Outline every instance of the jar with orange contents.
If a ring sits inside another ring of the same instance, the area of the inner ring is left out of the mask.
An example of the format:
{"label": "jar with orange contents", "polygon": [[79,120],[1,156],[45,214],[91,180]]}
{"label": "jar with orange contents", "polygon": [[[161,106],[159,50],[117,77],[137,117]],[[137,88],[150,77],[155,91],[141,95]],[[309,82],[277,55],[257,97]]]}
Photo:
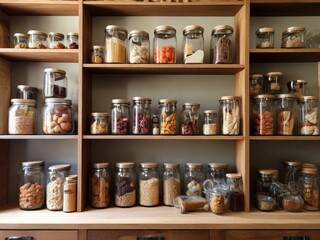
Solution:
{"label": "jar with orange contents", "polygon": [[176,29],[170,26],[164,25],[160,25],[155,28],[154,33],[153,48],[154,46],[154,63],[165,64],[176,63],[176,47],[177,43],[176,34]]}

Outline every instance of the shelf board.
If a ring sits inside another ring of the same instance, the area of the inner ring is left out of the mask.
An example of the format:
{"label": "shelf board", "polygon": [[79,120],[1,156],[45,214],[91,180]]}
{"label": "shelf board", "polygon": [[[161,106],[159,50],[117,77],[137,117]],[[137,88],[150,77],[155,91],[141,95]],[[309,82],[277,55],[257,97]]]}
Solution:
{"label": "shelf board", "polygon": [[320,136],[250,136],[249,140],[257,140],[276,141],[274,140],[285,141],[318,141],[320,140]]}
{"label": "shelf board", "polygon": [[78,139],[78,135],[0,135],[0,140],[52,140],[56,139],[63,140],[74,140]]}
{"label": "shelf board", "polygon": [[170,136],[158,135],[85,135],[84,134],[83,139],[102,140],[242,140],[245,138],[242,136],[192,136],[174,135]]}

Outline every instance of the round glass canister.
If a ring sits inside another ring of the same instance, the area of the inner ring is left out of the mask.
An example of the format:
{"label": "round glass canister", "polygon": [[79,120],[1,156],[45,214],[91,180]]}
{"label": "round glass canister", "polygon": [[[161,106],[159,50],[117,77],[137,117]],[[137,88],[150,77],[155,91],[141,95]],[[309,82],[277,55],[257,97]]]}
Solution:
{"label": "round glass canister", "polygon": [[126,46],[127,34],[127,30],[119,26],[115,25],[108,25],[105,30],[105,58],[104,58],[106,63],[126,63]]}
{"label": "round glass canister", "polygon": [[244,209],[244,196],[242,184],[242,178],[241,174],[235,173],[229,173],[227,174],[226,175],[227,179],[227,183],[229,195],[229,209],[232,211],[236,212],[243,211]]}
{"label": "round glass canister", "polygon": [[256,32],[256,48],[273,48],[274,46],[274,28],[265,27],[263,28],[259,28]]}
{"label": "round glass canister", "polygon": [[217,135],[218,116],[218,112],[214,110],[205,110],[204,112],[204,116],[203,133],[205,135]]}
{"label": "round glass canister", "polygon": [[199,103],[184,103],[182,112],[181,123],[181,135],[198,135],[200,134],[199,123],[200,111],[199,113],[200,105]]}
{"label": "round glass canister", "polygon": [[36,100],[37,99],[37,95],[38,89],[34,87],[31,87],[27,85],[18,85],[17,88],[17,98],[22,99],[32,99]]}
{"label": "round glass canister", "polygon": [[45,193],[44,166],[44,161],[31,161],[29,162],[22,162],[20,167],[19,176],[19,184],[18,182],[19,190],[19,205],[20,209],[25,210],[30,210],[39,209],[44,206]]}
{"label": "round glass canister", "polygon": [[73,118],[72,101],[68,99],[54,98],[46,98],[45,101],[45,105],[43,109],[43,134],[72,134],[73,130]]}
{"label": "round glass canister", "polygon": [[280,94],[282,90],[282,80],[283,76],[282,72],[270,72],[266,74],[266,93],[269,94]]}
{"label": "round glass canister", "polygon": [[164,163],[163,166],[164,166],[163,177],[163,201],[164,205],[170,206],[174,206],[174,201],[180,194],[180,179],[179,164],[175,163]]}
{"label": "round glass canister", "polygon": [[14,36],[14,48],[20,49],[23,48],[28,48],[28,35],[23,33],[15,33]]}
{"label": "round glass canister", "polygon": [[151,99],[144,97],[134,97],[133,100],[132,122],[132,133],[137,135],[142,134],[140,135],[146,134],[150,134],[151,132],[151,111],[150,107],[151,103]]}
{"label": "round glass canister", "polygon": [[177,43],[176,34],[176,29],[170,26],[164,25],[160,25],[155,28],[154,33],[154,38],[153,42],[154,54],[153,58],[154,58],[153,62],[158,64],[175,63],[176,63],[176,47]]}
{"label": "round glass canister", "polygon": [[305,46],[305,28],[300,26],[293,26],[288,28],[282,33],[282,37],[281,46],[283,48],[304,48]]}
{"label": "round glass canister", "polygon": [[217,183],[219,183],[221,187],[225,187],[226,185],[226,171],[228,167],[228,165],[224,163],[208,163],[208,170],[206,176],[207,179],[210,179]]}
{"label": "round glass canister", "polygon": [[67,45],[68,49],[78,49],[79,45],[79,38],[78,33],[69,32],[67,35],[66,40],[67,38]]}
{"label": "round glass canister", "polygon": [[119,207],[131,207],[135,205],[136,201],[136,180],[135,163],[131,162],[125,162],[121,163],[117,163],[116,165],[115,186],[115,205]]}
{"label": "round glass canister", "polygon": [[48,34],[48,38],[49,48],[52,49],[65,49],[64,40],[64,34],[60,33],[57,33],[51,32]]}
{"label": "round glass canister", "polygon": [[149,35],[147,32],[140,30],[134,30],[129,33],[128,48],[129,54],[128,52],[129,63],[136,63],[145,64],[149,63],[150,55],[150,48]]}
{"label": "round glass canister", "polygon": [[105,208],[110,206],[110,180],[109,163],[94,163],[91,175],[90,186],[90,203],[91,207],[96,208]]}
{"label": "round glass canister", "polygon": [[66,72],[64,70],[60,69],[51,68],[47,68],[45,69],[44,70],[44,84],[43,88],[44,96],[47,98],[65,98],[67,95],[67,84],[68,80],[66,76]]}
{"label": "round glass canister", "polygon": [[104,62],[104,46],[94,45],[91,52],[91,63],[93,63],[100,64]]}
{"label": "round glass canister", "polygon": [[276,199],[274,199],[271,195],[271,184],[278,181],[278,170],[274,169],[261,169],[257,171],[256,184],[256,203],[259,210],[264,211],[271,211],[275,209],[277,205]]}
{"label": "round glass canister", "polygon": [[250,94],[251,96],[256,95],[262,94],[264,90],[264,79],[263,74],[252,74],[250,77]]}
{"label": "round glass canister", "polygon": [[273,135],[274,133],[274,106],[273,102],[274,100],[274,96],[272,95],[266,95],[262,94],[264,95],[256,95],[253,100],[252,109],[252,114],[253,134],[256,135]]}
{"label": "round glass canister", "polygon": [[219,99],[220,105],[220,122],[221,134],[224,135],[239,135],[240,133],[240,99],[239,97],[231,96],[224,96]]}
{"label": "round glass canister", "polygon": [[187,64],[190,63],[203,63],[204,59],[204,40],[203,35],[204,31],[203,27],[196,25],[189,25],[184,28],[183,33],[184,36],[182,45],[183,47],[183,63]]}
{"label": "round glass canister", "polygon": [[143,163],[140,163],[139,184],[139,204],[143,206],[155,206],[159,204],[159,195],[160,185],[158,169],[158,163],[154,162],[147,162]]}
{"label": "round glass canister", "polygon": [[295,133],[295,107],[296,99],[294,95],[290,94],[278,94],[280,95],[276,95],[277,103],[276,111],[277,121],[277,134],[280,135],[294,135]]}
{"label": "round glass canister", "polygon": [[160,112],[161,110],[160,119],[160,134],[163,135],[175,135],[176,133],[176,127],[177,121],[176,116],[177,106],[177,102],[176,100],[168,99],[160,99],[159,102]]}
{"label": "round glass canister", "polygon": [[218,25],[212,30],[211,39],[211,52],[210,56],[211,60],[210,61],[211,63],[220,64],[225,64],[232,63],[232,39],[233,29],[231,26],[227,25]]}
{"label": "round glass canister", "polygon": [[33,49],[46,49],[48,45],[47,40],[47,33],[36,30],[29,30],[28,33],[28,48]]}
{"label": "round glass canister", "polygon": [[11,103],[12,103],[11,107],[9,108],[8,131],[9,134],[36,134],[37,118],[37,116],[36,101],[32,99],[11,99]]}
{"label": "round glass canister", "polygon": [[108,125],[109,113],[105,112],[94,112],[92,113],[91,114],[91,121],[90,130],[91,134],[108,134]]}
{"label": "round glass canister", "polygon": [[301,135],[319,135],[318,113],[318,98],[314,96],[305,96],[303,97],[298,99],[298,134]]}
{"label": "round glass canister", "polygon": [[111,110],[111,133],[117,135],[122,135],[129,134],[130,116],[130,103],[128,100],[124,99],[112,99]]}
{"label": "round glass canister", "polygon": [[290,94],[293,94],[298,98],[306,96],[307,92],[307,81],[305,80],[294,80],[287,83],[288,90]]}
{"label": "round glass canister", "polygon": [[304,209],[310,211],[315,211],[319,210],[319,187],[317,182],[318,180],[318,169],[314,168],[302,168],[301,171],[301,176],[299,180],[300,186],[300,194],[302,197],[304,201]]}
{"label": "round glass canister", "polygon": [[189,196],[202,196],[202,191],[201,193],[202,186],[203,180],[204,182],[203,164],[199,163],[186,163],[186,168],[184,174],[184,194],[188,195]]}

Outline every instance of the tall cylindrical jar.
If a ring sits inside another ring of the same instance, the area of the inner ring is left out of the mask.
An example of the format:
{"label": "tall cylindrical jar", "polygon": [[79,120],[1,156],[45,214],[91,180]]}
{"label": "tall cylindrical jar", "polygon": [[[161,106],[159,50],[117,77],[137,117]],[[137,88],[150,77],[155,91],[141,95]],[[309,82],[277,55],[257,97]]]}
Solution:
{"label": "tall cylindrical jar", "polygon": [[115,135],[122,135],[129,134],[130,122],[130,103],[128,100],[124,99],[112,99],[111,107],[110,112],[111,110],[111,133]]}
{"label": "tall cylindrical jar", "polygon": [[129,33],[128,48],[128,57],[129,63],[136,63],[145,64],[149,63],[150,55],[150,48],[149,35],[147,32],[140,30],[134,30]]}
{"label": "tall cylindrical jar", "polygon": [[126,50],[127,30],[122,27],[115,25],[108,25],[105,30],[105,58],[104,58],[106,63],[126,63]]}
{"label": "tall cylindrical jar", "polygon": [[175,163],[164,163],[163,180],[163,204],[169,206],[174,206],[174,199],[180,195],[180,179],[179,164]]}
{"label": "tall cylindrical jar", "polygon": [[159,197],[160,183],[158,170],[158,163],[154,162],[146,162],[144,163],[140,163],[139,184],[139,204],[143,206],[157,206],[159,203]]}
{"label": "tall cylindrical jar", "polygon": [[176,133],[177,118],[176,117],[177,106],[177,101],[172,99],[160,99],[159,101],[160,115],[160,134],[163,135],[175,135]]}
{"label": "tall cylindrical jar", "polygon": [[259,28],[256,32],[256,48],[273,48],[274,46],[274,28],[265,27],[263,28]]}
{"label": "tall cylindrical jar", "polygon": [[35,30],[29,30],[28,33],[28,48],[33,49],[46,49],[48,45],[47,40],[47,33],[41,31]]}
{"label": "tall cylindrical jar", "polygon": [[240,120],[241,116],[240,109],[240,99],[239,97],[231,96],[224,96],[219,99],[220,105],[220,122],[221,134],[224,135],[239,135],[240,133]]}
{"label": "tall cylindrical jar", "polygon": [[201,191],[202,187],[203,180],[204,182],[203,164],[199,163],[186,163],[186,168],[184,174],[184,190],[183,194],[185,194],[189,196],[200,196],[202,195]]}
{"label": "tall cylindrical jar", "polygon": [[90,186],[90,205],[95,208],[105,208],[110,206],[110,178],[109,163],[94,163],[91,175]]}
{"label": "tall cylindrical jar", "polygon": [[318,106],[318,98],[314,96],[305,96],[303,97],[298,99],[298,134],[301,135],[319,135]]}
{"label": "tall cylindrical jar", "polygon": [[63,211],[66,212],[75,212],[77,209],[77,175],[70,175],[65,178],[63,190],[64,194],[63,199]]}
{"label": "tall cylindrical jar", "polygon": [[187,64],[190,63],[203,63],[204,61],[204,40],[203,35],[204,31],[203,27],[196,25],[189,25],[184,28],[183,33],[183,44],[182,42],[183,50],[183,63]]}
{"label": "tall cylindrical jar", "polygon": [[211,43],[210,62],[216,64],[225,64],[232,63],[232,43],[233,27],[232,27],[228,25],[218,25],[212,30],[211,39]]}
{"label": "tall cylindrical jar", "polygon": [[67,88],[68,80],[65,71],[61,69],[51,68],[47,68],[45,69],[44,70],[44,82],[43,89],[44,97],[49,98],[65,98],[67,95]]}
{"label": "tall cylindrical jar", "polygon": [[280,135],[294,135],[295,133],[295,107],[296,99],[294,95],[290,94],[278,94],[280,95],[276,95],[277,103],[276,111],[277,121],[277,134]]}
{"label": "tall cylindrical jar", "polygon": [[267,94],[280,94],[282,91],[282,80],[283,76],[282,72],[270,72],[266,74],[266,82],[265,80],[266,85],[265,90]]}
{"label": "tall cylindrical jar", "polygon": [[233,173],[228,173],[227,175],[226,173],[227,181],[229,196],[229,208],[230,210],[236,212],[245,210],[244,209],[244,196],[242,182],[242,178],[241,174]]}
{"label": "tall cylindrical jar", "polygon": [[154,48],[153,62],[157,64],[168,64],[176,63],[176,48],[177,44],[176,33],[176,29],[170,26],[164,25],[160,25],[155,28],[154,31],[153,50]]}
{"label": "tall cylindrical jar", "polygon": [[228,165],[224,163],[208,163],[208,170],[206,174],[206,179],[210,179],[214,181],[215,183],[219,183],[222,187],[224,186],[225,188],[226,184],[226,171],[228,167]]}
{"label": "tall cylindrical jar", "polygon": [[45,193],[44,162],[42,161],[32,161],[28,162],[22,162],[20,166],[18,186],[19,188],[19,205],[20,209],[25,210],[30,210],[39,209],[44,206]]}
{"label": "tall cylindrical jar", "polygon": [[203,131],[203,135],[217,135],[218,133],[218,112],[214,110],[205,110],[204,113],[204,118]]}
{"label": "tall cylindrical jar", "polygon": [[302,197],[304,201],[304,209],[310,211],[315,211],[319,210],[319,196],[318,175],[318,169],[314,168],[302,168],[301,171],[301,176],[299,180],[300,186],[300,194]]}
{"label": "tall cylindrical jar", "polygon": [[184,105],[182,106],[181,127],[180,131],[181,135],[199,135],[200,133],[199,122],[200,114],[199,110],[200,108],[200,104],[198,103],[184,103]]}
{"label": "tall cylindrical jar", "polygon": [[150,134],[151,132],[151,111],[150,107],[151,103],[151,99],[144,97],[134,97],[133,100],[132,122],[132,133],[138,135],[143,135]]}

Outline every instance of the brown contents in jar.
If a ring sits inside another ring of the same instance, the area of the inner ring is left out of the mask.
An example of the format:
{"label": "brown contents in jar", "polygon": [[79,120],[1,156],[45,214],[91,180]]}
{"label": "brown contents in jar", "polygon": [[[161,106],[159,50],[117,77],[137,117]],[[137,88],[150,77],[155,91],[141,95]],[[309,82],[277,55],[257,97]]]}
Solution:
{"label": "brown contents in jar", "polygon": [[19,204],[20,208],[25,209],[33,209],[42,207],[43,201],[43,188],[41,184],[37,183],[26,183],[20,187],[19,190],[20,194],[19,195]]}
{"label": "brown contents in jar", "polygon": [[124,195],[120,196],[116,195],[115,200],[115,204],[120,207],[127,207],[134,206],[135,204],[136,195],[136,191],[134,190],[131,192],[125,193]]}
{"label": "brown contents in jar", "polygon": [[210,199],[210,208],[213,213],[219,214],[223,213],[224,209],[225,199],[224,201],[224,196],[220,194],[213,194]]}
{"label": "brown contents in jar", "polygon": [[149,132],[149,127],[148,129],[150,118],[149,120],[149,116],[146,114],[138,113],[137,119],[133,121],[133,133],[136,134],[148,134]]}
{"label": "brown contents in jar", "polygon": [[17,49],[21,49],[24,48],[22,49],[28,48],[28,44],[24,43],[18,43],[13,47]]}
{"label": "brown contents in jar", "polygon": [[160,134],[168,135],[172,135],[176,134],[176,113],[172,113],[171,115],[167,116],[167,114],[165,113],[162,114],[161,130]]}
{"label": "brown contents in jar", "polygon": [[217,64],[222,64],[231,63],[231,58],[230,60],[231,54],[231,40],[227,38],[223,37],[220,37],[215,46],[215,57],[214,62]]}
{"label": "brown contents in jar", "polygon": [[63,107],[57,107],[49,114],[48,115],[50,116],[45,116],[44,119],[43,130],[45,134],[64,134],[71,133],[72,129],[72,120],[70,116],[67,108]]}
{"label": "brown contents in jar", "polygon": [[69,49],[78,49],[78,44],[75,42],[73,42],[69,44]]}
{"label": "brown contents in jar", "polygon": [[273,119],[272,112],[268,111],[265,111],[261,113],[255,112],[253,113],[254,121],[254,135],[273,135]]}
{"label": "brown contents in jar", "polygon": [[293,135],[294,121],[294,117],[292,112],[290,111],[280,111],[278,115],[278,134],[281,135]]}
{"label": "brown contents in jar", "polygon": [[159,179],[157,178],[150,178],[152,179],[144,180],[140,180],[140,205],[147,206],[154,206],[159,204]]}
{"label": "brown contents in jar", "polygon": [[196,196],[198,197],[193,196],[185,199],[184,196],[180,196],[175,199],[175,205],[179,207],[182,214],[186,213],[187,212],[196,210],[201,208],[205,211],[207,211],[209,210],[209,206],[207,201],[204,198],[200,197]]}
{"label": "brown contents in jar", "polygon": [[319,210],[319,191],[315,189],[313,189],[313,186],[309,184],[304,184],[303,186],[302,193],[302,197],[304,201],[304,209],[307,210],[311,211],[315,211]]}
{"label": "brown contents in jar", "polygon": [[110,184],[103,178],[92,177],[91,180],[91,206],[97,208],[101,208],[108,207],[110,203],[110,199],[109,192]]}
{"label": "brown contents in jar", "polygon": [[199,129],[197,121],[191,122],[193,121],[186,121],[188,122],[184,122],[181,126],[181,134],[184,135],[195,135],[199,134]]}
{"label": "brown contents in jar", "polygon": [[98,55],[92,55],[91,60],[92,63],[95,63],[100,64],[104,62],[104,60],[102,56]]}
{"label": "brown contents in jar", "polygon": [[174,202],[174,199],[180,195],[180,182],[179,180],[172,177],[171,178],[165,179],[163,185],[164,192],[163,190],[163,200],[164,204],[169,206],[173,206]]}

